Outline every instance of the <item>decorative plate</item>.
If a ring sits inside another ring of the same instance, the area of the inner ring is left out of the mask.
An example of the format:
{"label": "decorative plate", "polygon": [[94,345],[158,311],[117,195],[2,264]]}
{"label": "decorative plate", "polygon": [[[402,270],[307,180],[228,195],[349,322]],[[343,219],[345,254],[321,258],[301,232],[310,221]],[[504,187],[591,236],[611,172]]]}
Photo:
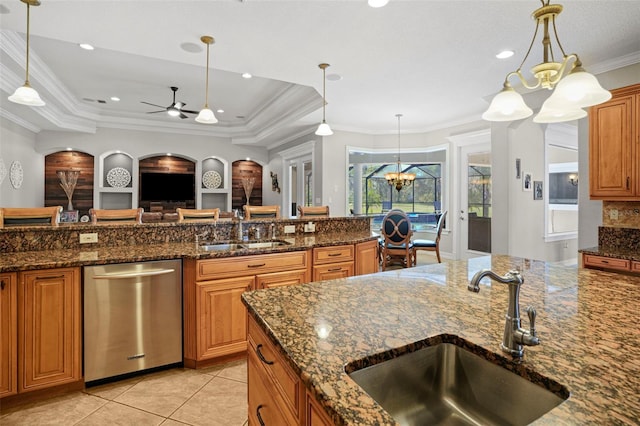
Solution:
{"label": "decorative plate", "polygon": [[126,169],[121,167],[115,167],[108,171],[107,176],[107,183],[112,187],[116,187],[121,188],[125,187],[129,184],[131,180],[131,176],[130,172]]}
{"label": "decorative plate", "polygon": [[88,215],[84,215],[80,217],[80,222],[87,223],[85,222],[89,222],[90,219]]}
{"label": "decorative plate", "polygon": [[214,189],[220,187],[222,180],[221,175],[216,171],[208,171],[203,174],[202,180],[204,187],[210,189]]}
{"label": "decorative plate", "polygon": [[5,178],[7,174],[8,173],[4,162],[2,158],[0,158],[0,185],[1,185]]}
{"label": "decorative plate", "polygon": [[16,189],[20,188],[23,182],[23,169],[21,163],[18,161],[13,161],[10,167],[10,181],[13,187]]}

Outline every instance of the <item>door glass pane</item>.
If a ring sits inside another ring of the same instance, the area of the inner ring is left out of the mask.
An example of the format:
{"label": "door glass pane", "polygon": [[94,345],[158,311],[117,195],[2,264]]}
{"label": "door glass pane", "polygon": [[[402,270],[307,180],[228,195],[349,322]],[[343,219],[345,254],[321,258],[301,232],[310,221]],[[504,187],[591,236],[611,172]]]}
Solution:
{"label": "door glass pane", "polygon": [[468,195],[467,199],[468,223],[468,249],[487,253],[491,252],[491,174],[490,153],[474,153],[468,155]]}
{"label": "door glass pane", "polygon": [[312,164],[310,161],[303,163],[304,171],[304,206],[313,206],[313,185]]}

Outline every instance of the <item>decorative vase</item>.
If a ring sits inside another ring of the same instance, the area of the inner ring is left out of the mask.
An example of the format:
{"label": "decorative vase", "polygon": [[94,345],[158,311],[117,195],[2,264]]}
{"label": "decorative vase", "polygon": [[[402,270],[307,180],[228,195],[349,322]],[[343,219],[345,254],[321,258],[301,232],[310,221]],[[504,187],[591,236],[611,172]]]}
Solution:
{"label": "decorative vase", "polygon": [[246,205],[250,205],[250,196],[255,182],[255,178],[253,177],[244,177],[241,179],[246,198]]}
{"label": "decorative vase", "polygon": [[73,210],[72,197],[77,183],[78,177],[80,172],[75,170],[60,170],[56,172],[60,180],[60,185],[63,189],[68,199],[68,203],[67,210],[69,211]]}

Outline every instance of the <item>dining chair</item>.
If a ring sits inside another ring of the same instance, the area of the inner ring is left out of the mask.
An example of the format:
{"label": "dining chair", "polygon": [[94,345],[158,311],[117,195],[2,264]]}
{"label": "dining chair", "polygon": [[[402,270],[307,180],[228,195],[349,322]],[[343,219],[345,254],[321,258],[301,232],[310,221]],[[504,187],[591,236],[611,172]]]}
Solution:
{"label": "dining chair", "polygon": [[218,221],[220,213],[220,208],[206,209],[195,209],[177,208],[176,211],[178,214],[178,222],[195,221]]}
{"label": "dining chair", "polygon": [[411,237],[412,237],[412,229],[410,220],[404,211],[397,209],[393,209],[387,213],[383,219],[381,231],[382,235],[379,246],[382,268],[383,272],[389,264],[399,263],[404,267],[409,267],[413,266],[413,257]]}
{"label": "dining chair", "polygon": [[417,261],[417,250],[435,251],[437,257],[438,263],[441,263],[440,249],[439,246],[441,235],[444,225],[447,213],[446,209],[441,215],[438,220],[436,227],[436,236],[435,240],[421,239],[417,239],[413,240],[413,249],[412,253],[413,259],[413,264],[415,265]]}
{"label": "dining chair", "polygon": [[259,206],[243,205],[244,215],[244,219],[256,219],[271,218],[280,219],[280,205],[275,205]]}
{"label": "dining chair", "polygon": [[326,217],[330,217],[329,210],[329,206],[297,206],[298,213],[298,217],[301,218]]}
{"label": "dining chair", "polygon": [[63,209],[61,206],[54,206],[50,207],[26,208],[0,208],[0,228],[5,226],[36,225],[41,225],[58,226],[60,222],[60,214]]}
{"label": "dining chair", "polygon": [[131,209],[92,209],[88,210],[93,224],[102,223],[142,223],[143,208]]}

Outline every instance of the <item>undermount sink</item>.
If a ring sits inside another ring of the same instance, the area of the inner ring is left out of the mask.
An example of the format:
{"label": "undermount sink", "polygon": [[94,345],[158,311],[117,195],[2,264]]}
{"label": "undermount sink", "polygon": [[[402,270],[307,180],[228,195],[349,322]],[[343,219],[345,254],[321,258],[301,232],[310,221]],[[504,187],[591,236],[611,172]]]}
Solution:
{"label": "undermount sink", "polygon": [[200,249],[207,251],[225,251],[229,250],[252,249],[273,248],[289,244],[288,242],[280,240],[269,240],[267,241],[258,241],[236,242],[231,242],[209,243],[200,245]]}
{"label": "undermount sink", "polygon": [[555,389],[555,393],[452,343],[440,343],[349,373],[350,377],[361,387],[401,425],[527,425],[560,404],[569,397],[569,391],[563,386],[549,379],[543,381]]}

